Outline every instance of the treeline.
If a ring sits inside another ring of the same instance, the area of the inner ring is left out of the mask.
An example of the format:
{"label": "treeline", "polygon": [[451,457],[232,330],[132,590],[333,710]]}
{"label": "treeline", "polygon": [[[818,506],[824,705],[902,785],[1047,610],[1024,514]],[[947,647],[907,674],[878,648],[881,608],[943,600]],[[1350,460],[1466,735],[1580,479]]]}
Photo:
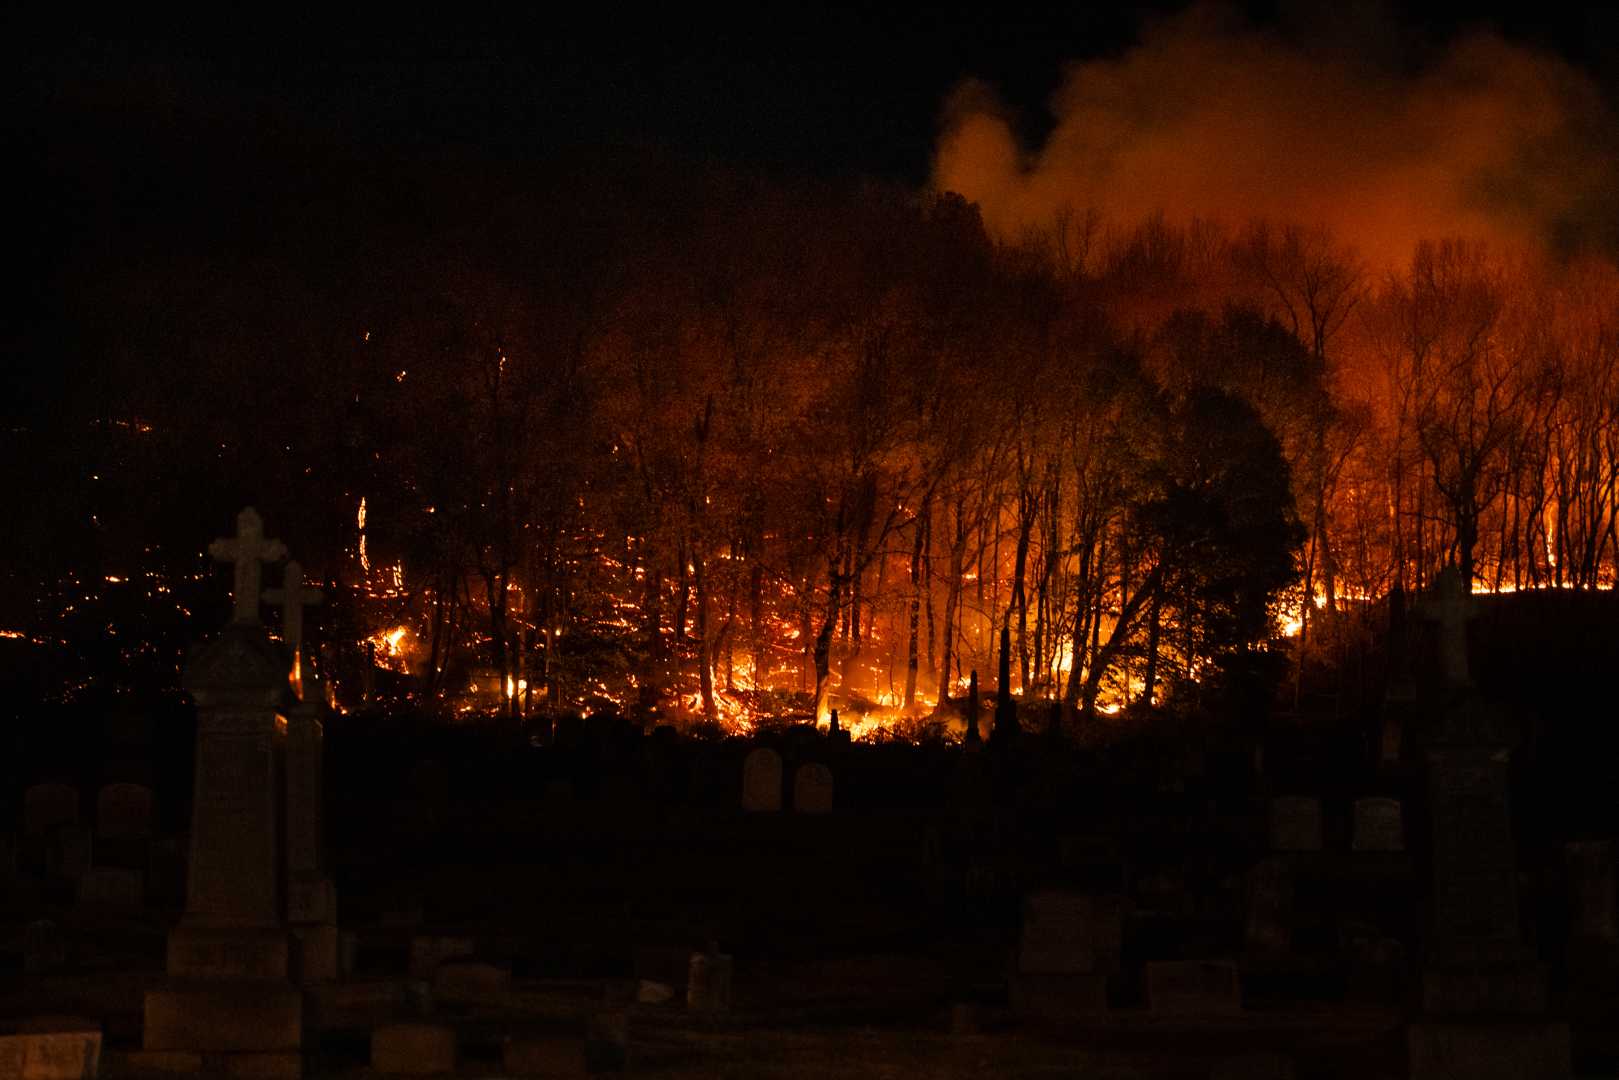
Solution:
{"label": "treeline", "polygon": [[[129,522],[157,506],[201,505],[222,522],[229,504],[253,499],[333,585],[359,585],[357,606],[326,617],[351,642],[394,620],[411,628],[410,670],[429,697],[458,691],[470,667],[493,668],[514,709],[605,698],[719,717],[766,689],[810,693],[818,711],[851,695],[914,711],[990,672],[1004,636],[1015,688],[1084,713],[1140,701],[1264,694],[1348,604],[1416,588],[1452,560],[1484,587],[1612,586],[1619,539],[1619,274],[1605,261],[1552,265],[1455,240],[1423,245],[1403,268],[1367,267],[1346,238],[1287,226],[1108,222],[1078,214],[1016,239],[993,239],[961,198],[694,172],[591,175],[540,189],[450,183],[428,203],[430,224],[380,220],[222,265],[176,258],[120,281],[98,307],[99,392],[84,399],[87,414],[152,427],[132,459],[156,479]],[[367,500],[364,569],[356,505]]]}

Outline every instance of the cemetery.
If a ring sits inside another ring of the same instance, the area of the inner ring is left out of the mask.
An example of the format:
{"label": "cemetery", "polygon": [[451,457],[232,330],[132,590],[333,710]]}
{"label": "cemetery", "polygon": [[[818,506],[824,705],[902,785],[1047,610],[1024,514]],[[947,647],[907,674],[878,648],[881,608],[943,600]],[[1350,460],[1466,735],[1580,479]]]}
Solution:
{"label": "cemetery", "polygon": [[[1406,725],[1397,756],[1369,736],[1357,753],[1310,760],[1286,727],[1096,744],[1031,715],[989,740],[856,742],[806,723],[716,739],[608,714],[557,726],[544,740],[469,727],[382,741],[333,712],[305,652],[303,609],[322,600],[251,509],[212,554],[233,569],[231,620],[189,654],[183,679],[191,707],[157,718],[191,740],[191,777],[138,761],[158,743],[116,731],[75,747],[82,758],[31,761],[9,794],[0,993],[0,1075],[10,1078],[404,1075],[584,1076],[1037,1075],[1366,1077],[1562,1076],[1619,1062],[1619,923],[1613,838],[1526,828],[1514,805],[1532,786],[1512,711],[1480,692],[1469,667],[1470,600],[1448,575],[1417,607],[1410,635],[1415,710],[1396,692],[1382,722]],[[266,600],[290,615],[272,640],[260,614]],[[280,563],[284,586],[266,590],[263,576]]]}
{"label": "cemetery", "polygon": [[129,30],[62,8],[63,28],[8,24],[14,304],[0,347],[0,1080],[521,1080],[557,1077],[1206,1080],[1569,1080],[1619,1075],[1619,140],[1619,17],[1602,5],[1450,9],[1171,1],[1143,5],[533,5],[480,22],[475,11],[162,19],[137,9]]}

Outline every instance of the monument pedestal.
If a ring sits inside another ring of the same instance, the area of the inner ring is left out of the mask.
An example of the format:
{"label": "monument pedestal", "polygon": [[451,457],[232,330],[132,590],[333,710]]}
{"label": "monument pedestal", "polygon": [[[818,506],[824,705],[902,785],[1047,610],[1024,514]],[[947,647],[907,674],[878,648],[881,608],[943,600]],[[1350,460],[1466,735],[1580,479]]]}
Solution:
{"label": "monument pedestal", "polygon": [[282,787],[286,737],[285,702],[288,663],[258,625],[239,621],[229,626],[220,639],[197,651],[187,666],[186,685],[199,705],[191,858],[185,915],[167,939],[167,982],[145,993],[142,1050],[130,1063],[141,1069],[247,1076],[295,1077],[301,1074],[302,996],[289,980],[289,937],[280,919]]}

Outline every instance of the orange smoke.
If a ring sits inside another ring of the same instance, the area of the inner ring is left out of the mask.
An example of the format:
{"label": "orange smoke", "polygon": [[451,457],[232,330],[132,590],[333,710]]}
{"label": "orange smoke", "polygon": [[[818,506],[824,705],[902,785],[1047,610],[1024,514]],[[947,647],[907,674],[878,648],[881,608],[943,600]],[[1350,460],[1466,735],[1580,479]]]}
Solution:
{"label": "orange smoke", "polygon": [[1603,130],[1606,110],[1588,78],[1558,59],[1485,33],[1458,40],[1420,71],[1397,73],[1359,56],[1347,42],[1322,53],[1202,7],[1160,24],[1121,58],[1075,64],[1052,99],[1053,129],[1042,146],[1026,152],[990,88],[976,82],[960,87],[949,104],[934,163],[934,184],[980,204],[987,223],[1004,235],[1051,223],[1059,211],[1099,211],[1108,223],[1128,225],[1159,210],[1181,221],[1196,215],[1237,227],[1256,217],[1330,227],[1379,265],[1404,263],[1417,240],[1444,235],[1475,236],[1512,246],[1573,232],[1613,187],[1613,162],[1590,135]]}

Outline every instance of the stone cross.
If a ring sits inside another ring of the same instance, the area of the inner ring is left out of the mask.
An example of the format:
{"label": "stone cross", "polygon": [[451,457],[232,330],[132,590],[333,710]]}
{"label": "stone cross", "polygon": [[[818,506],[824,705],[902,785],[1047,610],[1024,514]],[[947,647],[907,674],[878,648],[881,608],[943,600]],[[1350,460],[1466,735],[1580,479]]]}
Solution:
{"label": "stone cross", "polygon": [[264,601],[283,610],[283,635],[294,659],[294,681],[301,683],[301,666],[304,608],[322,603],[324,599],[323,590],[314,587],[304,588],[301,563],[290,560],[285,567],[283,588],[264,590],[263,596]]}
{"label": "stone cross", "polygon": [[233,599],[234,605],[233,624],[258,624],[262,569],[259,563],[283,558],[286,553],[285,545],[278,540],[265,540],[263,532],[262,520],[253,508],[247,507],[237,517],[237,537],[217,539],[210,544],[209,551],[216,561],[234,563]]}
{"label": "stone cross", "polygon": [[1435,579],[1432,596],[1418,605],[1423,614],[1439,624],[1439,656],[1441,675],[1445,685],[1456,687],[1472,686],[1468,662],[1467,623],[1472,616],[1472,602],[1468,583],[1464,582],[1459,569],[1453,564],[1445,567]]}

